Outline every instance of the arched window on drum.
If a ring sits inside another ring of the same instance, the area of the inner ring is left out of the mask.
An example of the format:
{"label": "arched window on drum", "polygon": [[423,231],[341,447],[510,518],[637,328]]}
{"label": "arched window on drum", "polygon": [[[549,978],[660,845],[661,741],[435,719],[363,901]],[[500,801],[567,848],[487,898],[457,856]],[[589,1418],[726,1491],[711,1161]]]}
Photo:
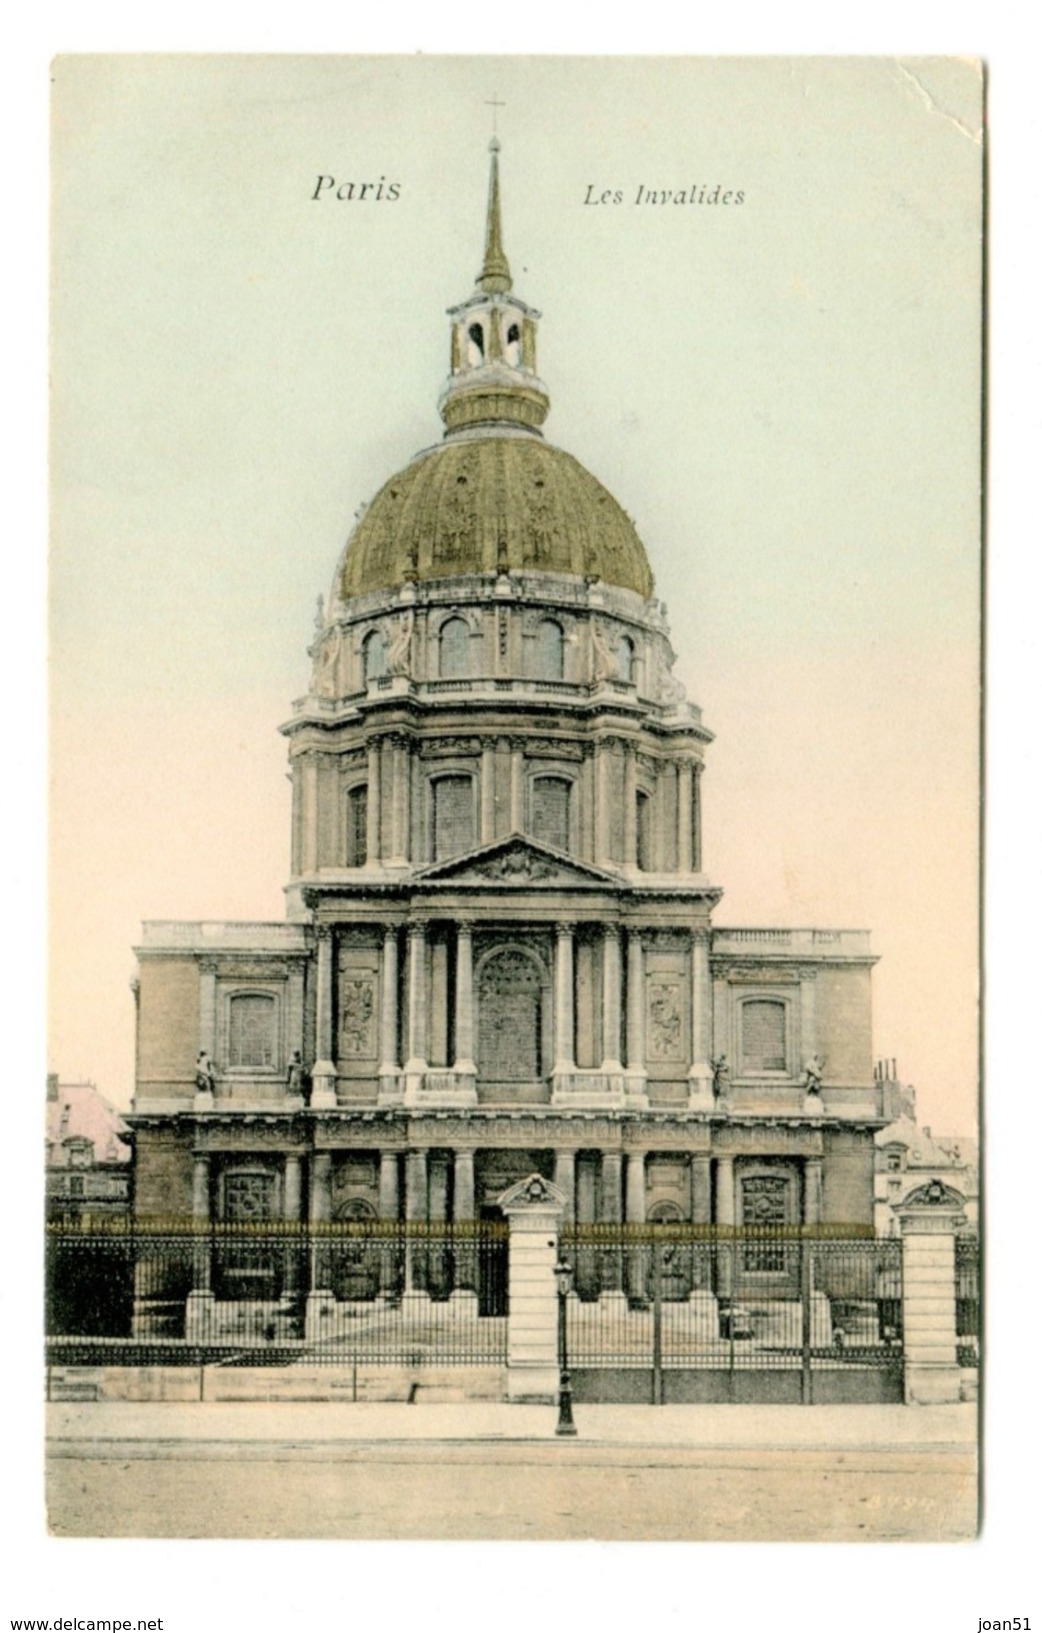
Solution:
{"label": "arched window on drum", "polygon": [[439,673],[442,678],[462,678],[470,675],[470,629],[465,619],[453,616],[442,625],[439,636]]}
{"label": "arched window on drum", "polygon": [[628,684],[632,683],[636,680],[635,665],[635,644],[628,636],[622,636],[618,642],[616,651],[618,670],[618,678]]}
{"label": "arched window on drum", "polygon": [[543,680],[564,680],[564,632],[561,625],[552,619],[542,619],[537,626],[533,643],[533,670],[535,678]]}
{"label": "arched window on drum", "polygon": [[385,642],[379,631],[373,629],[365,638],[362,644],[363,676],[366,684],[386,675],[387,671]]}

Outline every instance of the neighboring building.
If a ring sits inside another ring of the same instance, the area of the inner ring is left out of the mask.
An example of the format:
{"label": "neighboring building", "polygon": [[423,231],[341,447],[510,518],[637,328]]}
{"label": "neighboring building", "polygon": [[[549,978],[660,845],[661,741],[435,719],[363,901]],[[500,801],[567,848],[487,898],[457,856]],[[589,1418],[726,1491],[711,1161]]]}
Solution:
{"label": "neighboring building", "polygon": [[557,1181],[577,1219],[873,1225],[874,1138],[890,1103],[872,1068],[869,935],[863,930],[714,928],[711,916],[721,895],[702,859],[703,766],[711,735],[675,677],[666,616],[632,520],[596,478],[542,436],[550,400],[535,363],[539,314],[515,294],[501,238],[497,152],[494,143],[484,262],[474,291],[449,313],[450,373],[439,400],[445,438],[383,484],[350,535],[316,624],[310,685],[285,725],[294,793],[286,923],[146,923],[139,949],[135,1210],[228,1219],[378,1217],[435,1220],[491,1217],[505,1189],[534,1170]]}
{"label": "neighboring building", "polygon": [[899,1220],[892,1209],[914,1191],[935,1179],[964,1197],[967,1233],[976,1234],[979,1226],[979,1162],[977,1141],[962,1136],[935,1136],[929,1127],[920,1127],[914,1120],[914,1091],[911,1091],[911,1115],[901,1116],[876,1134],[875,1227],[877,1236],[899,1236]]}
{"label": "neighboring building", "polygon": [[122,1116],[104,1099],[93,1083],[61,1083],[57,1074],[48,1074],[46,1118],[46,1201],[48,1218],[127,1213],[130,1209],[132,1169],[128,1127]]}

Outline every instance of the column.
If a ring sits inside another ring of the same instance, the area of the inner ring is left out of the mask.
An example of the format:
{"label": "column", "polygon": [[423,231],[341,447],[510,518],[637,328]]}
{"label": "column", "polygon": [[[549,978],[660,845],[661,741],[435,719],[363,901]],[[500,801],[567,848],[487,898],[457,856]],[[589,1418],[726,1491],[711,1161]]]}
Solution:
{"label": "column", "polygon": [[575,1219],[575,1150],[560,1150],[555,1151],[554,1162],[554,1183],[562,1196],[562,1216],[564,1224],[572,1224]]}
{"label": "column", "polygon": [[381,967],[381,1060],[379,1070],[380,1082],[379,1099],[382,1104],[398,1103],[401,1097],[398,1067],[398,1013],[399,991],[398,960],[398,931],[395,925],[385,925]]}
{"label": "column", "polygon": [[408,928],[409,950],[408,984],[408,1057],[404,1071],[411,1076],[419,1076],[427,1071],[426,1011],[427,1003],[427,927],[421,923],[411,923]]}
{"label": "column", "polygon": [[[285,1158],[283,1192],[283,1218],[290,1223],[300,1224],[302,1201],[302,1164],[300,1154],[288,1153]],[[283,1298],[292,1301],[296,1299],[301,1287],[302,1253],[304,1242],[303,1235],[287,1234],[284,1245],[284,1265]]]}
{"label": "column", "polygon": [[708,1154],[696,1153],[690,1157],[690,1216],[693,1224],[709,1224],[712,1220],[711,1160]]}
{"label": "column", "polygon": [[[465,1305],[469,1314],[477,1318],[477,1262],[478,1244],[474,1239],[462,1237],[454,1242],[454,1258],[455,1274],[452,1298],[455,1305]],[[464,1148],[453,1151],[453,1222],[470,1224],[475,1218],[475,1178],[473,1149]]]}
{"label": "column", "polygon": [[523,833],[525,828],[524,817],[524,765],[523,740],[513,739],[511,743],[510,782],[510,831],[514,833]]}
{"label": "column", "polygon": [[[394,1223],[399,1220],[399,1160],[397,1151],[381,1150],[379,1160],[378,1207],[380,1219]],[[399,1244],[393,1238],[384,1240],[380,1257],[380,1291],[388,1300],[395,1301],[400,1292],[403,1269],[399,1264],[400,1252]]]}
{"label": "column", "polygon": [[805,1159],[804,1168],[803,1222],[807,1225],[819,1225],[822,1219],[823,1173],[823,1160],[819,1157]]}
{"label": "column", "polygon": [[736,1224],[734,1161],[732,1156],[721,1156],[716,1159],[716,1191],[714,1224],[725,1227],[732,1227]]}
{"label": "column", "polygon": [[193,1285],[186,1302],[185,1317],[185,1338],[196,1342],[204,1342],[211,1338],[211,1323],[213,1299],[211,1275],[211,1254],[212,1250],[210,1224],[211,1158],[204,1154],[195,1154],[193,1161],[193,1180],[192,1199],[195,1230],[193,1245]]}
{"label": "column", "polygon": [[644,1224],[646,1215],[646,1179],[645,1170],[646,1154],[641,1151],[628,1153],[626,1164],[626,1188],[625,1219],[627,1224]]}
{"label": "column", "polygon": [[601,1196],[601,1219],[606,1222],[621,1222],[623,1215],[622,1164],[622,1151],[602,1151],[601,1162],[602,1177]]}
{"label": "column", "polygon": [[380,1156],[378,1204],[380,1219],[395,1221],[399,1220],[399,1154],[393,1150],[382,1150]]}
{"label": "column", "polygon": [[480,840],[482,844],[490,842],[495,838],[495,761],[496,739],[484,737],[481,741],[481,757],[480,824]]}
{"label": "column", "polygon": [[331,1288],[331,1260],[329,1239],[322,1229],[330,1221],[332,1210],[332,1155],[328,1152],[315,1152],[311,1160],[311,1179],[309,1203],[309,1216],[313,1229],[311,1237],[311,1272],[305,1319],[305,1339],[310,1342],[325,1336],[332,1330],[336,1303]]}
{"label": "column", "polygon": [[[426,1149],[415,1149],[408,1152],[406,1160],[406,1222],[410,1225],[421,1225],[427,1223],[428,1205],[428,1155]],[[405,1290],[410,1293],[427,1292],[427,1245],[422,1235],[409,1241],[406,1254],[406,1271]]]}
{"label": "column", "polygon": [[574,926],[569,923],[559,923],[556,928],[555,971],[555,1053],[554,1074],[572,1074],[575,1069],[574,957]]}
{"label": "column", "polygon": [[636,930],[629,930],[627,943],[627,1069],[641,1078],[646,1078],[645,1055],[645,996],[644,951],[641,933]]}
{"label": "column", "polygon": [[457,922],[456,941],[455,1038],[455,1072],[474,1076],[476,1072],[473,1044],[473,971],[472,926],[469,921],[461,920]]}
{"label": "column", "polygon": [[695,764],[693,776],[692,811],[692,866],[696,872],[701,871],[702,865],[701,801],[700,788],[702,768],[701,764]]}
{"label": "column", "polygon": [[[626,1160],[625,1220],[628,1225],[642,1225],[646,1217],[646,1154],[642,1151],[628,1153]],[[628,1246],[625,1265],[625,1289],[632,1303],[642,1307],[646,1301],[648,1258],[647,1246],[643,1243],[631,1242]]]}
{"label": "column", "polygon": [[466,1148],[454,1151],[454,1195],[453,1216],[455,1221],[473,1221],[475,1217],[475,1189],[474,1150]]}
{"label": "column", "polygon": [[331,926],[319,925],[317,932],[316,1012],[316,1057],[312,1072],[312,1090],[311,1105],[313,1109],[331,1108],[336,1106],[335,1078],[336,1074],[333,1056],[333,1017],[332,996],[333,960],[333,939]]}
{"label": "column", "polygon": [[624,866],[635,867],[637,860],[637,769],[635,744],[627,743],[624,747],[623,776],[624,832]]}
{"label": "column", "polygon": [[[623,1215],[623,1198],[622,1151],[602,1151],[601,1166],[601,1219],[606,1222],[621,1222]],[[622,1249],[605,1250],[601,1256],[601,1283],[603,1293],[620,1294],[622,1287]]]}
{"label": "column", "polygon": [[678,871],[684,873],[692,871],[693,855],[693,818],[692,814],[693,782],[693,768],[690,761],[681,761],[677,767],[677,843]]}
{"label": "column", "polygon": [[307,874],[315,871],[317,855],[317,763],[314,754],[308,753],[303,757],[302,770],[302,838],[301,851],[302,873]]}
{"label": "column", "polygon": [[[734,1160],[732,1156],[723,1156],[716,1159],[716,1186],[714,1223],[727,1231],[735,1226],[735,1193]],[[730,1301],[735,1283],[734,1255],[737,1251],[732,1239],[725,1236],[717,1243],[717,1290],[722,1297]]]}
{"label": "column", "polygon": [[381,740],[373,736],[368,743],[367,818],[366,838],[367,846],[367,862],[379,861],[382,854],[380,839],[381,795]]}
{"label": "column", "polygon": [[390,738],[391,770],[391,860],[403,865],[408,859],[409,774],[411,761],[408,739],[401,735]]}
{"label": "column", "polygon": [[621,997],[621,970],[618,926],[607,925],[603,932],[603,1057],[601,1069],[604,1073],[621,1073],[620,1045]]}
{"label": "column", "polygon": [[595,743],[594,754],[594,773],[595,791],[594,814],[594,862],[605,862],[611,859],[611,792],[610,786],[611,748],[609,739]]}
{"label": "column", "polygon": [[689,1074],[689,1109],[713,1110],[711,1051],[712,1035],[712,995],[709,958],[709,930],[696,928],[691,934],[691,1052],[692,1062]]}
{"label": "column", "polygon": [[193,1219],[200,1221],[210,1221],[210,1174],[211,1160],[209,1156],[204,1154],[196,1154],[193,1160]]}

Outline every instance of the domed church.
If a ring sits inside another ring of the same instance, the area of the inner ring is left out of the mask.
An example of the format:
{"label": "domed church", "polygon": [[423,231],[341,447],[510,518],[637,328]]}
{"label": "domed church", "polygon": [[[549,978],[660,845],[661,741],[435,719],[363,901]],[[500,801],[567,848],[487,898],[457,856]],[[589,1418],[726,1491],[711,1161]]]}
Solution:
{"label": "domed church", "polygon": [[505,1190],[535,1172],[559,1186],[571,1220],[872,1225],[874,1132],[887,1120],[872,1062],[869,941],[866,931],[714,928],[711,918],[722,893],[705,870],[701,836],[704,763],[712,736],[672,673],[674,654],[647,555],[629,516],[600,480],[545,436],[551,400],[540,373],[539,313],[515,293],[501,226],[498,144],[493,140],[483,260],[472,292],[449,312],[449,372],[439,399],[443,436],[382,485],[353,527],[316,620],[309,687],[285,724],[293,791],[288,917],[282,923],[146,922],[137,952],[136,1213],[220,1220],[384,1219],[464,1221],[493,1218]]}

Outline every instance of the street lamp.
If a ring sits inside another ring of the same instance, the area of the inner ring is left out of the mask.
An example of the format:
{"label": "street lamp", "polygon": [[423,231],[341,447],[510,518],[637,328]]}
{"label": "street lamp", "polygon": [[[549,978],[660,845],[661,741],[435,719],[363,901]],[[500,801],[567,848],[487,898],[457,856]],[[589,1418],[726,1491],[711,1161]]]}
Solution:
{"label": "street lamp", "polygon": [[559,1382],[558,1419],[555,1432],[559,1436],[575,1436],[577,1432],[572,1413],[572,1394],[567,1355],[567,1297],[573,1282],[573,1268],[560,1253],[554,1271],[558,1302],[558,1344]]}

